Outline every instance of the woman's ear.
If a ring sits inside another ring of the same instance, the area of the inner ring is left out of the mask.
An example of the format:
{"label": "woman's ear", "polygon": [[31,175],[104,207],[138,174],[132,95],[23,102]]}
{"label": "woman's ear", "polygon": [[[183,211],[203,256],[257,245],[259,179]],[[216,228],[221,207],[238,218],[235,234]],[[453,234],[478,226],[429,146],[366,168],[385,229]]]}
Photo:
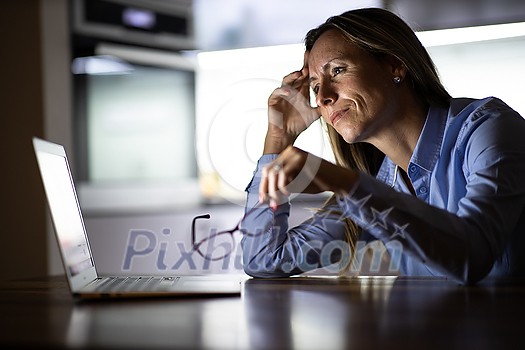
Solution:
{"label": "woman's ear", "polygon": [[398,77],[402,80],[400,81],[404,80],[407,74],[407,69],[404,63],[396,57],[394,56],[388,55],[386,58],[386,62],[388,66],[388,68],[391,73],[393,78]]}

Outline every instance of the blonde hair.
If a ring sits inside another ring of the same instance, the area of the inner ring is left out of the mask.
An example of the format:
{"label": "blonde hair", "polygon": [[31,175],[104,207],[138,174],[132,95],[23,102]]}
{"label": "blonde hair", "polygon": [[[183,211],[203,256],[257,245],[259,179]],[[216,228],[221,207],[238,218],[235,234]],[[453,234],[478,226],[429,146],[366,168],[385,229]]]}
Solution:
{"label": "blonde hair", "polygon": [[[447,106],[451,97],[442,84],[432,59],[411,28],[401,18],[389,11],[378,8],[364,8],[349,11],[337,16],[332,17],[318,27],[309,31],[305,38],[306,51],[310,51],[315,43],[324,32],[334,29],[340,31],[349,43],[356,45],[377,58],[393,57],[400,61],[407,69],[406,81],[410,83],[414,93],[425,106]],[[385,155],[372,145],[367,143],[348,144],[330,125],[325,124],[336,162],[340,166],[357,170],[375,176],[381,165]],[[352,220],[346,219],[346,238],[352,250],[356,249],[355,245],[360,233],[360,229]],[[333,204],[334,198],[331,198],[326,204]],[[345,45],[344,41],[341,45]]]}

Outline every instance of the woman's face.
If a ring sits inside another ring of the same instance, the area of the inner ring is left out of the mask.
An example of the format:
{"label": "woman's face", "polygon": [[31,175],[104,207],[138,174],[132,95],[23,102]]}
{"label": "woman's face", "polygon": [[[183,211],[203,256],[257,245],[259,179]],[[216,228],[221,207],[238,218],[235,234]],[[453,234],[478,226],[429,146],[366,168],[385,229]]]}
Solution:
{"label": "woman's face", "polygon": [[310,80],[310,85],[316,96],[316,101],[324,120],[335,128],[338,133],[349,143],[366,142],[374,143],[375,139],[380,138],[382,131],[386,130],[392,122],[399,90],[393,81],[395,75],[394,69],[387,59],[380,60],[350,42],[337,30],[329,30],[319,37],[308,56],[308,65]]}

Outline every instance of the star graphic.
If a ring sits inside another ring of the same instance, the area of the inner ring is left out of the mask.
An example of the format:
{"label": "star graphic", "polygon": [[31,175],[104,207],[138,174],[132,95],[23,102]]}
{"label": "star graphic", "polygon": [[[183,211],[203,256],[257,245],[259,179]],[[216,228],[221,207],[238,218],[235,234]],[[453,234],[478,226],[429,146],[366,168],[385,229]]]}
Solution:
{"label": "star graphic", "polygon": [[366,210],[363,209],[365,205],[369,200],[372,196],[372,194],[370,194],[358,200],[354,200],[353,198],[347,198],[348,202],[357,209],[357,213],[356,218],[364,224],[367,222],[367,215]]}
{"label": "star graphic", "polygon": [[409,225],[409,223],[406,224],[402,226],[395,224],[394,225],[395,230],[394,232],[391,236],[390,238],[393,239],[398,236],[399,236],[404,239],[406,239],[406,229]]}
{"label": "star graphic", "polygon": [[372,194],[370,194],[358,200],[354,200],[353,198],[347,198],[348,201],[353,205],[359,209],[360,212],[366,203],[372,196]]}
{"label": "star graphic", "polygon": [[372,212],[373,218],[370,226],[374,226],[376,225],[381,227],[385,229],[387,229],[387,223],[386,219],[389,214],[393,209],[393,207],[388,208],[382,211],[379,211],[373,207],[371,208]]}
{"label": "star graphic", "polygon": [[318,226],[322,231],[329,232],[333,230],[333,225],[336,224],[343,223],[345,218],[344,214],[339,210],[333,210],[326,208],[328,209],[323,209],[315,213],[312,219],[311,224]]}

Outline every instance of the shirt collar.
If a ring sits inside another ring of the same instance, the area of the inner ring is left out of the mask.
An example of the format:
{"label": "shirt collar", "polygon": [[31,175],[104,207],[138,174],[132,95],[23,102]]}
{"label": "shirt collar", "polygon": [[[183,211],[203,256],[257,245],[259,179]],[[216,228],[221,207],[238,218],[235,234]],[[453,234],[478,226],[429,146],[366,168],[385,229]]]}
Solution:
{"label": "shirt collar", "polygon": [[428,171],[432,171],[439,157],[447,119],[448,109],[440,107],[434,107],[430,106],[423,128],[411,158],[410,162]]}

